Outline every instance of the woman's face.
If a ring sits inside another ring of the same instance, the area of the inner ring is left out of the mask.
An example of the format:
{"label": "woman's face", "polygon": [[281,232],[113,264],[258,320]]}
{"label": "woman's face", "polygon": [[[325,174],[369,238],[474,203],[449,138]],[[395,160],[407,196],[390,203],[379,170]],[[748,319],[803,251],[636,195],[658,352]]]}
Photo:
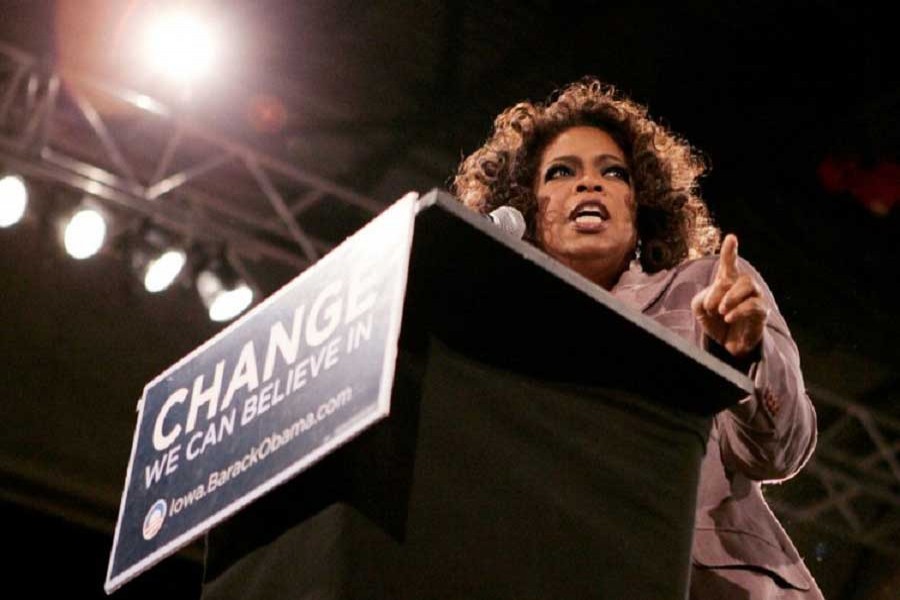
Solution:
{"label": "woman's face", "polygon": [[538,200],[537,240],[545,252],[601,286],[610,289],[627,266],[636,244],[636,214],[630,170],[622,150],[608,133],[595,127],[575,126],[562,132],[543,149],[533,189]]}

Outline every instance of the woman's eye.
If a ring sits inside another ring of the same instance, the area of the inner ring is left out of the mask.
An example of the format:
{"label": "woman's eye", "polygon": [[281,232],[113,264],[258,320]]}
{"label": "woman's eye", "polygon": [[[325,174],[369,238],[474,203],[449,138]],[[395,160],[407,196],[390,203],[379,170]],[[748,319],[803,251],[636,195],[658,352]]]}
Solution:
{"label": "woman's eye", "polygon": [[559,164],[549,167],[546,172],[544,180],[549,181],[563,177],[567,177],[573,175],[572,169],[565,165]]}
{"label": "woman's eye", "polygon": [[619,166],[612,166],[604,170],[603,174],[606,176],[610,176],[618,178],[622,180],[627,183],[629,183],[631,178],[629,171],[625,167]]}

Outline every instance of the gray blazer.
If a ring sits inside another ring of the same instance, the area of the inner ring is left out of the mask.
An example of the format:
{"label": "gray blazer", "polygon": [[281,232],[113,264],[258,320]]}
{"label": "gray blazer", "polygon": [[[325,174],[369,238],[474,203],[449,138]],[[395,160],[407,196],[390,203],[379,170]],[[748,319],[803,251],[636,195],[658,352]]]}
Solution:
{"label": "gray blazer", "polygon": [[785,480],[797,473],[811,456],[816,441],[816,416],[804,387],[797,348],[766,284],[750,264],[740,259],[739,268],[756,279],[772,307],[758,358],[741,366],[703,334],[689,307],[693,296],[713,281],[719,257],[705,257],[650,275],[634,268],[624,273],[611,293],[681,336],[746,370],[754,381],[756,392],[737,405],[715,416],[701,470],[694,542],[691,598],[823,598],[821,593],[792,543],[765,502],[760,489],[761,482]]}

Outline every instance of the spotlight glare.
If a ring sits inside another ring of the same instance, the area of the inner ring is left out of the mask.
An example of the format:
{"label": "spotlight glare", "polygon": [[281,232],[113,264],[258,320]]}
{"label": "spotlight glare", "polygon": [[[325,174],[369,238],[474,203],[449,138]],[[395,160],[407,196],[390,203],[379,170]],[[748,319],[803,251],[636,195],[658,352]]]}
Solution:
{"label": "spotlight glare", "polygon": [[146,290],[151,293],[156,293],[167,289],[175,280],[181,271],[186,261],[186,255],[182,250],[174,249],[170,249],[155,259],[150,261],[147,266],[144,278],[144,285]]}
{"label": "spotlight glare", "polygon": [[89,258],[98,252],[104,242],[106,234],[106,223],[100,213],[92,209],[80,209],[69,221],[65,226],[64,241],[66,250],[71,257],[79,260]]}
{"label": "spotlight glare", "polygon": [[0,179],[0,227],[9,227],[19,222],[24,214],[28,199],[28,192],[23,179],[15,175],[7,175]]}
{"label": "spotlight glare", "polygon": [[173,12],[161,16],[149,27],[146,39],[145,50],[148,61],[154,69],[182,83],[186,83],[202,76],[211,69],[218,48],[218,44],[211,27],[197,16],[184,12]]}
{"label": "spotlight glare", "polygon": [[232,319],[244,311],[253,302],[253,292],[244,282],[238,281],[230,290],[226,288],[219,276],[209,270],[204,270],[197,277],[197,288],[202,300],[207,308],[210,319],[216,322],[224,322]]}

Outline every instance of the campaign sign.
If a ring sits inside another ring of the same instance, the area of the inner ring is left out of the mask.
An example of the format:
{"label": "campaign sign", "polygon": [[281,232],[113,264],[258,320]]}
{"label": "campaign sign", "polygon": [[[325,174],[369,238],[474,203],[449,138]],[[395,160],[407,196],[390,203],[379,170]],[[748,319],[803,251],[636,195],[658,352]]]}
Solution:
{"label": "campaign sign", "polygon": [[278,292],[146,385],[142,398],[105,586],[108,593],[186,544],[244,506],[290,478],[388,413],[411,245],[415,207],[414,193],[399,201]]}

